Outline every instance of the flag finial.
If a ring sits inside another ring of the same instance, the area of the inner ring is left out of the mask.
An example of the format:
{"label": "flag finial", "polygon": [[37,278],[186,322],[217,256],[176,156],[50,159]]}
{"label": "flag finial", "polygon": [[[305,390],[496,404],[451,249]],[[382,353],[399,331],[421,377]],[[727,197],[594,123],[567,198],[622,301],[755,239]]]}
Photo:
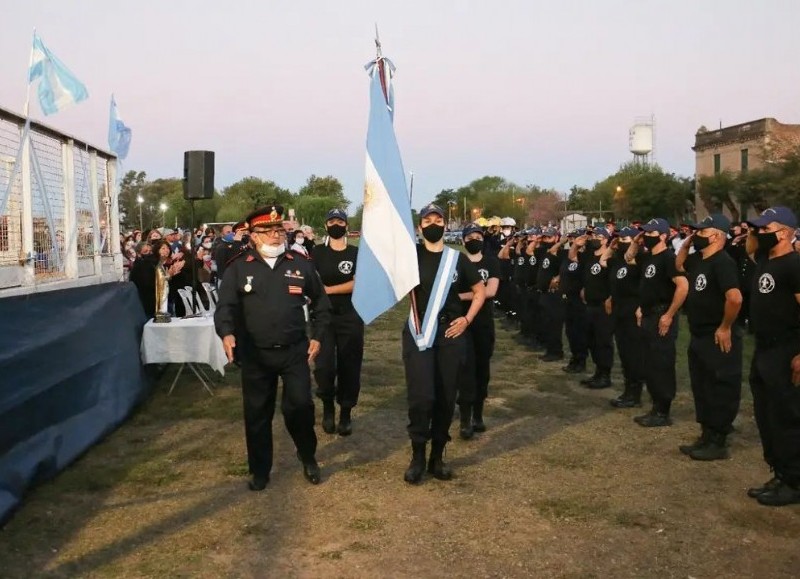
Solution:
{"label": "flag finial", "polygon": [[377,57],[378,59],[382,58],[382,52],[381,45],[379,37],[378,26],[376,22],[375,27],[375,40]]}

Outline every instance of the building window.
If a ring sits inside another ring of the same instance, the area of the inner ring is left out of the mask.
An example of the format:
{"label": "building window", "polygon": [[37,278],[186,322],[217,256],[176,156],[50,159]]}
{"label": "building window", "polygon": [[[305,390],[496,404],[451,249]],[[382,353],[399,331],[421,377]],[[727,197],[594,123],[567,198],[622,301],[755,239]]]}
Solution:
{"label": "building window", "polygon": [[718,153],[714,155],[714,174],[716,175],[720,173],[721,171],[721,163],[720,154]]}
{"label": "building window", "polygon": [[741,152],[741,172],[747,172],[748,170],[749,161],[748,156],[748,149],[742,149]]}

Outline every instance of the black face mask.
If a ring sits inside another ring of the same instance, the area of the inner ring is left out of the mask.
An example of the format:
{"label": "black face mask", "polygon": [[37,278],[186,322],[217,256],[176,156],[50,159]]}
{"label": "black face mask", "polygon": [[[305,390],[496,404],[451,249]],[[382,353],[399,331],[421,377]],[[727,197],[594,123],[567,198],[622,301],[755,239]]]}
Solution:
{"label": "black face mask", "polygon": [[617,250],[622,253],[626,253],[630,246],[630,242],[626,242],[628,243],[618,243],[617,246]]}
{"label": "black face mask", "polygon": [[692,239],[692,243],[694,247],[697,251],[701,251],[706,248],[710,245],[710,239],[706,237],[702,237],[695,235]]}
{"label": "black face mask", "polygon": [[479,239],[472,239],[465,242],[465,249],[471,254],[476,254],[481,252],[483,248],[483,241]]}
{"label": "black face mask", "polygon": [[596,251],[600,249],[601,245],[601,241],[596,239],[592,239],[594,240],[588,240],[586,244],[588,249],[592,251]]}
{"label": "black face mask", "polygon": [[327,227],[326,229],[329,236],[333,239],[337,240],[342,238],[346,233],[346,227],[338,224],[334,224]]}
{"label": "black face mask", "polygon": [[761,233],[757,233],[758,245],[758,249],[762,251],[768,251],[777,245],[779,241],[777,236],[777,232],[765,233]]}
{"label": "black face mask", "polygon": [[661,239],[660,236],[643,236],[643,243],[647,249],[651,250],[660,243]]}
{"label": "black face mask", "polygon": [[685,239],[686,237],[686,233],[684,232],[680,232],[679,235],[680,239]]}
{"label": "black face mask", "polygon": [[422,228],[422,234],[425,239],[426,240],[431,243],[435,243],[441,240],[444,234],[444,226],[440,225],[432,224]]}
{"label": "black face mask", "polygon": [[546,251],[550,249],[554,246],[554,243],[552,242],[543,242],[538,245]]}

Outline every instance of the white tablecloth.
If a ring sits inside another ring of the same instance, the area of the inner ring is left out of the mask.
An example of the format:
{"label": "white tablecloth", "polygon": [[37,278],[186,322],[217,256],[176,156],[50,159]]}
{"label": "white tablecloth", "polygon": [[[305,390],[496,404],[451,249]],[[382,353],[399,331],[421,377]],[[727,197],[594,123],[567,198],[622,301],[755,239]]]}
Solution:
{"label": "white tablecloth", "polygon": [[215,332],[213,318],[209,317],[200,317],[196,318],[182,319],[173,318],[171,322],[155,324],[151,319],[144,327],[141,346],[141,356],[144,364],[161,363],[196,363],[207,364],[224,376],[224,370],[227,360],[221,340]]}

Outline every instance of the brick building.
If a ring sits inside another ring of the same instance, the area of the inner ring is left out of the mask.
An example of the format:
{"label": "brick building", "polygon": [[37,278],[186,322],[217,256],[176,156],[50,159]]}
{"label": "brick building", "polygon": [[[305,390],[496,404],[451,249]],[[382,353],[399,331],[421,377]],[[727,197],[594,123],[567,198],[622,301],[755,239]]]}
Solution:
{"label": "brick building", "polygon": [[[761,168],[765,162],[780,159],[787,151],[800,146],[800,125],[779,123],[775,118],[764,118],[714,130],[709,130],[702,125],[695,135],[695,144],[692,148],[696,157],[696,168],[695,173],[698,183],[701,177],[727,172],[735,174]],[[703,219],[709,212],[701,198],[698,184],[695,196],[696,215],[698,220]]]}

